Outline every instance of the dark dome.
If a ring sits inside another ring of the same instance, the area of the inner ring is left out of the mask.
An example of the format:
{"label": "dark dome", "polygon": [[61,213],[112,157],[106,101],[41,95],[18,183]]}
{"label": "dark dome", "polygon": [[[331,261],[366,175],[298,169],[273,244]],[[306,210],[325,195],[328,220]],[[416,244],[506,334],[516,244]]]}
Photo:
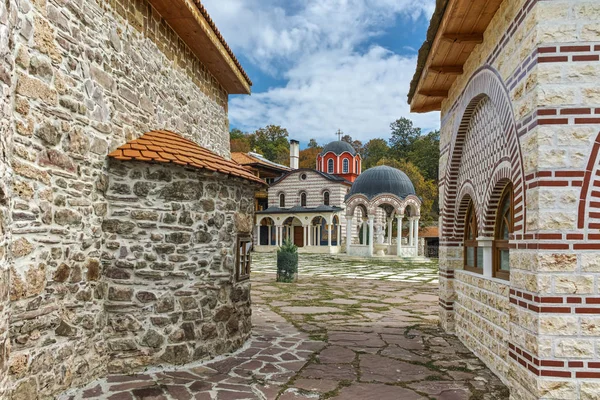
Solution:
{"label": "dark dome", "polygon": [[356,153],[356,152],[352,145],[347,142],[343,141],[333,141],[326,145],[322,151],[320,155],[324,155],[329,152],[333,152],[334,154],[339,155],[345,152],[349,152],[353,157]]}
{"label": "dark dome", "polygon": [[410,195],[416,195],[413,184],[407,175],[401,170],[387,166],[377,166],[367,170],[358,177],[353,184],[347,197],[357,194],[361,194],[365,195],[370,199],[380,194],[387,193],[393,194],[403,199]]}

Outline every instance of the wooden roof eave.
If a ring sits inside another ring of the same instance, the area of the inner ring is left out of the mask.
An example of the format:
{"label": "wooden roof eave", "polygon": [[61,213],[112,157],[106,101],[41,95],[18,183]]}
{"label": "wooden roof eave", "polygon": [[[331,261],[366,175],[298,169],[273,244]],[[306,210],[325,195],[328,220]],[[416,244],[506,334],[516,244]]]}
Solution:
{"label": "wooden roof eave", "polygon": [[208,21],[193,0],[149,0],[149,2],[179,36],[226,90],[230,94],[250,94],[252,84],[229,48],[224,44],[219,33],[212,28],[212,21]]}
{"label": "wooden roof eave", "polygon": [[415,76],[418,80],[415,86],[411,87],[409,98],[411,112],[421,112],[440,111],[443,102],[448,96],[450,88],[458,76],[462,75],[464,64],[475,47],[483,41],[483,35],[500,4],[503,0],[490,0],[475,8],[470,0],[448,0],[447,3],[439,2],[437,7],[443,7],[443,15],[439,21],[432,20],[431,25],[438,24],[434,37],[428,50],[429,43],[424,43],[422,50],[427,51],[425,62],[418,65]]}

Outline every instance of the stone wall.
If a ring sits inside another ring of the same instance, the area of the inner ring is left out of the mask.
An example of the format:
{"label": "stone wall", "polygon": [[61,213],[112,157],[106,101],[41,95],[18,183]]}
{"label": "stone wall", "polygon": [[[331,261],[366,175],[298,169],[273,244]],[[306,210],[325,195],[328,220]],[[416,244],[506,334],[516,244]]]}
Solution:
{"label": "stone wall", "polygon": [[9,267],[11,260],[10,246],[11,236],[10,228],[11,222],[11,205],[12,199],[10,182],[11,178],[11,172],[9,154],[13,136],[12,123],[12,100],[11,85],[14,68],[14,61],[11,56],[14,44],[11,39],[14,33],[14,19],[10,11],[15,9],[12,2],[2,1],[0,5],[0,398],[5,398],[8,375],[8,358],[10,349],[9,334],[10,307],[9,288]]}
{"label": "stone wall", "polygon": [[[49,397],[66,388],[84,383],[107,372],[107,365],[118,370],[118,362],[108,355],[118,350],[104,339],[113,333],[115,314],[103,301],[111,294],[101,261],[115,250],[107,247],[102,225],[111,205],[105,194],[107,183],[107,152],[151,129],[170,129],[225,157],[229,157],[227,107],[227,93],[145,0],[17,0],[0,1],[0,168],[0,209],[3,235],[0,244],[0,385],[0,393],[7,388],[18,398]],[[224,305],[231,289],[224,283],[220,299]],[[223,347],[238,345],[244,334],[240,333]],[[139,364],[122,357],[122,369]],[[4,345],[10,325],[10,346]],[[146,319],[140,326],[147,328]],[[4,268],[9,265],[9,276]]]}
{"label": "stone wall", "polygon": [[[440,251],[440,300],[442,326],[454,332],[511,387],[511,399],[575,399],[594,398],[600,389],[600,359],[597,351],[600,295],[599,283],[600,237],[597,230],[600,226],[600,193],[596,189],[600,184],[595,177],[599,167],[600,78],[600,4],[590,0],[541,1],[535,0],[505,0],[489,25],[482,44],[476,47],[464,67],[464,74],[457,78],[442,109],[440,176],[440,193],[442,240]],[[505,283],[490,276],[463,271],[462,240],[465,216],[460,200],[474,198],[483,247],[493,231],[495,184],[509,179],[515,187],[515,232],[511,240],[510,281]],[[477,121],[477,107],[485,97],[494,100],[508,151],[505,156],[486,171],[477,171],[477,154],[462,150],[457,144]],[[458,166],[466,173],[462,178],[449,172]]]}
{"label": "stone wall", "polygon": [[[107,197],[110,204],[103,226],[105,249],[102,256],[102,267],[106,284],[103,288],[108,322],[104,330],[110,355],[109,372],[127,372],[143,366],[163,363],[180,364],[225,353],[241,346],[251,332],[249,280],[236,283],[234,271],[237,233],[251,227],[254,189],[240,180],[219,178],[219,174],[209,174],[176,166],[167,167],[137,162],[110,161]],[[248,217],[250,222],[245,225],[239,222]]]}

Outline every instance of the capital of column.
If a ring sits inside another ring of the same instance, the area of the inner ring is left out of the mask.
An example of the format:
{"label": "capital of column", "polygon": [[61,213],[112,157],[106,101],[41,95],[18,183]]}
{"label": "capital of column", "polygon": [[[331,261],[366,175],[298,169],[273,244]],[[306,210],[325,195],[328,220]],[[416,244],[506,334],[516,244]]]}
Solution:
{"label": "capital of column", "polygon": [[368,218],[369,221],[374,221],[375,216],[371,215],[369,215]]}

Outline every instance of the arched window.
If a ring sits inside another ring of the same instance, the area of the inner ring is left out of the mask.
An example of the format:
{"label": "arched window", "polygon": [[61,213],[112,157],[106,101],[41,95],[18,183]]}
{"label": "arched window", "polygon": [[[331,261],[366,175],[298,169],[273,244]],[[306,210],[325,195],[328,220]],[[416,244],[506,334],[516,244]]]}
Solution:
{"label": "arched window", "polygon": [[285,207],[285,194],[283,193],[282,192],[279,196],[279,207],[281,208]]}
{"label": "arched window", "polygon": [[328,173],[332,174],[333,172],[334,174],[334,161],[333,159],[329,159],[328,162]]}
{"label": "arched window", "polygon": [[331,205],[330,204],[330,193],[327,191],[323,193],[323,204],[327,206]]}
{"label": "arched window", "polygon": [[349,161],[348,159],[344,159],[343,162],[343,173],[348,173],[349,171]]}
{"label": "arched window", "polygon": [[359,172],[359,162],[357,158],[355,161],[355,171],[354,171],[357,175]]}
{"label": "arched window", "polygon": [[477,246],[477,241],[478,231],[477,224],[477,220],[475,212],[475,208],[472,200],[470,200],[468,208],[465,223],[464,248],[464,266],[465,270],[479,273],[483,273],[483,249]]}
{"label": "arched window", "polygon": [[510,236],[513,232],[514,225],[513,210],[513,188],[511,183],[507,184],[502,193],[497,211],[495,226],[495,230],[493,246],[493,268],[494,276],[500,278],[508,280],[510,271],[509,254],[509,242]]}
{"label": "arched window", "polygon": [[303,191],[300,195],[300,203],[301,207],[306,207],[307,203],[307,194],[304,192]]}

